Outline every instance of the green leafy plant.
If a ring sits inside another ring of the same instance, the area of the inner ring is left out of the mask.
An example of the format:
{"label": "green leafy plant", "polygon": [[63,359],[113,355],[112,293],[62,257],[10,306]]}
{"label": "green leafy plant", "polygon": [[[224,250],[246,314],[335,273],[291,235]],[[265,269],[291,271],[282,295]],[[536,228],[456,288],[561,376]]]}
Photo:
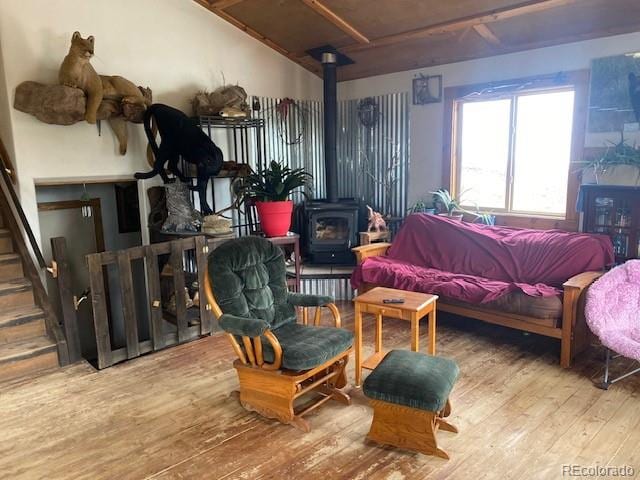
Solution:
{"label": "green leafy plant", "polygon": [[[244,178],[238,193],[242,196],[244,200],[248,199],[266,202],[287,201],[291,193],[298,189],[308,186],[313,176],[301,168],[292,169],[287,166],[273,160],[267,169],[260,172],[253,172]],[[303,194],[306,198],[309,194],[303,190]]]}
{"label": "green leafy plant", "polygon": [[482,223],[488,225],[495,225],[495,216],[491,213],[481,212],[476,203],[474,212],[461,207],[462,200],[461,199],[465,192],[463,192],[457,197],[452,196],[447,189],[442,188],[434,192],[430,192],[433,194],[433,202],[437,209],[441,213],[445,213],[450,216],[466,214],[470,214],[475,216],[473,223]]}
{"label": "green leafy plant", "polygon": [[453,212],[461,210],[459,198],[452,196],[447,189],[441,188],[434,192],[431,192],[433,196],[433,202],[436,208],[439,213],[445,213],[451,216]]}
{"label": "green leafy plant", "polygon": [[432,204],[425,201],[419,198],[412,206],[407,209],[407,213],[411,214],[412,213],[424,213],[422,212],[430,213],[428,212],[434,213],[435,209]]}
{"label": "green leafy plant", "polygon": [[586,164],[584,168],[593,170],[597,182],[598,176],[604,174],[610,169],[620,165],[629,165],[637,168],[639,177],[640,177],[640,149],[635,145],[630,145],[624,138],[624,133],[621,133],[621,138],[619,142],[609,142],[604,153],[600,156],[584,162]]}
{"label": "green leafy plant", "polygon": [[474,223],[479,223],[492,226],[495,225],[496,218],[494,214],[488,213],[482,213],[478,211],[472,213],[477,216],[474,220]]}

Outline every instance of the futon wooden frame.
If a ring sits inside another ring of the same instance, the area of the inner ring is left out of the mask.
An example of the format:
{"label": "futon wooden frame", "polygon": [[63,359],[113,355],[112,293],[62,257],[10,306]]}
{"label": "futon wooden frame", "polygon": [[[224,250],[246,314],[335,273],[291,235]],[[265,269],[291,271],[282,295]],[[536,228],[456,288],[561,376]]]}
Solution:
{"label": "futon wooden frame", "polygon": [[[540,319],[523,315],[509,313],[473,305],[462,305],[448,303],[441,298],[436,306],[438,310],[520,330],[560,339],[560,363],[563,368],[569,368],[574,357],[585,349],[589,344],[590,334],[584,318],[584,303],[586,290],[603,272],[584,272],[567,280],[563,285],[563,313],[560,326],[555,326],[541,323]],[[391,244],[387,243],[377,243],[353,248],[359,266],[366,258],[385,255]],[[364,284],[358,291],[362,293],[376,286],[371,284]]]}

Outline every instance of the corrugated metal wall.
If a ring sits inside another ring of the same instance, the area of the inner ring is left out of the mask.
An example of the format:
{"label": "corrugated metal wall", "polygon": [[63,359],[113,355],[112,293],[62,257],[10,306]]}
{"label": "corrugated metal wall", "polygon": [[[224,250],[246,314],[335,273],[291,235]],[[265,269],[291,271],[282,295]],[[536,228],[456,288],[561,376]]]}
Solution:
{"label": "corrugated metal wall", "polygon": [[[351,100],[340,102],[338,108],[339,195],[343,197],[353,197],[361,199],[375,210],[401,218],[407,210],[407,196],[409,165],[409,115],[408,92],[372,97],[380,109],[376,124],[371,127],[364,126],[358,117],[360,100]],[[385,194],[388,186],[390,196]]]}
{"label": "corrugated metal wall", "polygon": [[[284,163],[291,168],[303,168],[313,176],[313,186],[306,192],[312,197],[323,198],[325,194],[325,178],[323,154],[323,123],[322,102],[316,101],[296,100],[294,105],[290,105],[285,109],[278,109],[278,103],[282,100],[266,97],[258,97],[261,107],[258,117],[264,119],[265,123],[266,158],[267,163],[273,160]],[[303,200],[303,195],[299,194],[294,197],[296,203]]]}
{"label": "corrugated metal wall", "polygon": [[[338,105],[338,189],[340,197],[360,199],[375,209],[396,217],[402,217],[406,211],[409,165],[409,94],[405,92],[373,97],[378,106],[379,112],[376,124],[372,127],[365,127],[358,117],[360,100],[341,101]],[[325,177],[323,151],[323,110],[321,101],[296,101],[294,106],[289,106],[286,115],[278,111],[279,99],[260,97],[261,109],[258,116],[265,120],[266,142],[266,158],[283,162],[293,168],[304,168],[313,175],[313,197],[325,198]],[[390,198],[386,198],[384,184],[390,178],[394,181]],[[294,200],[301,201],[301,195]]]}
{"label": "corrugated metal wall", "polygon": [[[361,100],[340,101],[338,105],[338,193],[341,198],[355,198],[361,200],[376,210],[397,217],[403,217],[407,209],[410,148],[409,135],[409,94],[405,92],[372,97],[378,108],[377,122],[371,127],[364,126],[358,115]],[[257,117],[265,119],[266,161],[277,160],[293,168],[304,168],[313,175],[313,186],[308,193],[315,198],[325,198],[325,173],[323,151],[323,107],[320,101],[296,101],[285,110],[277,107],[281,99],[258,97],[261,107]],[[342,300],[349,300],[354,297],[348,279],[302,279],[301,288],[304,293],[330,295]],[[392,181],[391,195],[387,198],[384,185]],[[300,194],[293,197],[296,202],[302,201],[304,197]]]}

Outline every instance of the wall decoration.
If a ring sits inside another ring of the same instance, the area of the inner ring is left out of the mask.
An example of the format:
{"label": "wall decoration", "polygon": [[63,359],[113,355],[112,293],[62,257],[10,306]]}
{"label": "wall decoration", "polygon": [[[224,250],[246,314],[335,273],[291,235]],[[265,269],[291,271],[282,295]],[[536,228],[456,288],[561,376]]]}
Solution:
{"label": "wall decoration", "polygon": [[22,82],[15,90],[14,109],[33,115],[41,121],[49,124],[70,125],[85,120],[91,124],[103,120],[108,121],[119,143],[119,152],[122,156],[126,153],[128,136],[125,122],[141,123],[146,109],[152,102],[152,94],[149,88],[138,87],[123,77],[98,75],[89,62],[94,53],[94,38],[90,36],[83,40],[79,32],[75,32],[72,37],[70,50],[61,65],[59,72],[59,85],[46,85],[31,81]]}
{"label": "wall decoration", "polygon": [[[178,109],[162,104],[153,104],[147,110],[144,117],[144,126],[154,160],[148,159],[153,166],[152,171],[144,173],[140,172],[133,175],[137,179],[149,179],[159,174],[165,183],[169,183],[170,179],[165,171],[165,164],[168,164],[169,172],[176,176],[181,182],[188,182],[187,177],[178,168],[178,162],[180,158],[189,163],[197,166],[197,184],[193,189],[197,191],[199,196],[201,211],[205,216],[213,212],[206,199],[206,192],[209,179],[219,173],[223,164],[223,156],[222,152],[200,127]],[[160,146],[156,143],[154,130],[151,125],[152,117],[155,126],[160,135],[161,141]]]}
{"label": "wall decoration", "polygon": [[362,125],[368,128],[372,128],[378,123],[380,112],[378,104],[373,97],[367,97],[359,101],[358,106],[358,119]]}
{"label": "wall decoration", "polygon": [[162,226],[162,232],[199,232],[202,224],[202,216],[199,212],[195,210],[191,202],[188,185],[179,181],[165,184],[167,217]]}
{"label": "wall decoration", "polygon": [[637,79],[640,75],[640,52],[594,59],[591,66],[591,77],[588,130],[592,132],[619,132],[624,130],[625,124],[634,123],[640,121],[640,86]]}
{"label": "wall decoration", "polygon": [[442,101],[442,93],[443,89],[442,84],[442,75],[428,75],[418,74],[413,80],[413,105],[422,105],[434,103],[438,103]]}
{"label": "wall decoration", "polygon": [[223,85],[212,92],[202,91],[198,92],[191,101],[193,111],[196,116],[219,116],[233,118],[245,118],[250,116],[250,108],[247,102],[247,93],[243,88],[237,85]]}

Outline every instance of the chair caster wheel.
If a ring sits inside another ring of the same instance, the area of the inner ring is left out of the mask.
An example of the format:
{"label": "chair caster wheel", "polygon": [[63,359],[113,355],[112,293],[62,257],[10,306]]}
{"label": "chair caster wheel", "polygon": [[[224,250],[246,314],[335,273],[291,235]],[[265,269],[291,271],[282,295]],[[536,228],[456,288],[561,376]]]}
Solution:
{"label": "chair caster wheel", "polygon": [[598,384],[597,383],[597,388],[604,390],[608,390],[610,385],[612,385],[608,382],[602,382]]}

